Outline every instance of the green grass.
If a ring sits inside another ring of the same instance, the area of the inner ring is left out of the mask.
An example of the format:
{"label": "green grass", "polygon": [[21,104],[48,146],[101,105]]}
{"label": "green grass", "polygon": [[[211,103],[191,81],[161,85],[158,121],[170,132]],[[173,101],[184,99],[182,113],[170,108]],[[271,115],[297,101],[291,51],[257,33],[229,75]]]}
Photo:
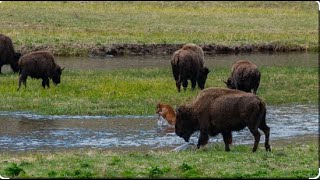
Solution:
{"label": "green grass", "polygon": [[[27,78],[27,88],[21,87],[20,91],[16,91],[18,84],[18,74],[9,73],[2,75],[0,79],[0,109],[3,111],[29,111],[39,114],[50,114],[89,115],[150,115],[155,114],[155,108],[158,102],[168,103],[175,107],[191,101],[201,90],[191,91],[190,84],[186,92],[178,93],[175,86],[175,82],[170,68],[142,68],[138,69],[106,70],[95,71],[75,70],[65,70],[62,75],[62,83],[57,86],[51,85],[50,89],[43,89],[41,85],[41,80]],[[291,103],[298,103],[302,104],[311,103],[316,104],[318,97],[318,69],[307,67],[266,67],[262,66],[260,70],[262,74],[260,86],[257,95],[261,97],[269,105]],[[230,68],[215,68],[209,73],[206,85],[206,87],[226,87],[222,80],[224,80],[230,75]]]}
{"label": "green grass", "polygon": [[4,2],[0,4],[1,32],[11,37],[15,44],[16,49],[23,52],[45,49],[51,50],[56,55],[72,56],[77,55],[86,55],[93,48],[105,45],[130,43],[135,44],[183,44],[192,42],[198,44],[217,44],[229,46],[249,44],[261,44],[270,43],[287,47],[301,46],[309,50],[317,51],[318,45],[318,6],[316,2],[190,2],[90,2],[86,3],[70,2],[15,2]]}
{"label": "green grass", "polygon": [[210,178],[304,178],[315,177],[318,173],[318,161],[317,140],[314,138],[307,141],[299,139],[292,143],[274,143],[271,140],[272,152],[266,152],[262,144],[260,144],[257,152],[251,153],[252,145],[240,145],[232,146],[230,152],[224,152],[224,145],[219,143],[211,144],[206,147],[199,150],[188,150],[180,152],[173,152],[160,150],[156,151],[137,152],[129,151],[121,152],[105,150],[81,150],[49,153],[41,152],[22,152],[13,154],[9,152],[0,154],[0,174],[5,177],[16,178]]}

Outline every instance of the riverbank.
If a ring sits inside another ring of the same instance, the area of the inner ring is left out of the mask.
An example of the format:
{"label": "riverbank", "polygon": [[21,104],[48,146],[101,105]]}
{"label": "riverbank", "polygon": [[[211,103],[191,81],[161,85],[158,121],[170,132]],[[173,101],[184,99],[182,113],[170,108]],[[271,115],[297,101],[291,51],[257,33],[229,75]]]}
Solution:
{"label": "riverbank", "polygon": [[[156,105],[160,102],[169,104],[176,107],[184,103],[188,103],[201,91],[197,88],[195,91],[191,91],[190,85],[186,92],[178,93],[172,75],[171,68],[132,68],[128,69],[104,70],[77,70],[67,69],[62,73],[61,83],[57,87],[51,83],[50,89],[43,89],[41,85],[41,80],[28,78],[27,83],[27,89],[23,86],[17,92],[18,80],[18,75],[11,73],[3,74],[0,79],[0,109],[3,111],[27,111],[35,114],[54,115],[150,115],[155,114]],[[262,74],[260,86],[257,93],[268,105],[296,103],[301,104],[316,104],[318,97],[318,67],[263,67],[259,68]],[[208,75],[207,83],[205,87],[224,87],[226,86],[222,80],[226,79],[230,73],[230,68],[221,68],[213,68]]]}
{"label": "riverbank", "polygon": [[59,56],[95,56],[118,55],[149,55],[170,54],[184,44],[189,43],[194,43],[203,47],[206,54],[215,53],[241,53],[269,51],[274,52],[309,51],[318,51],[318,6],[316,2],[228,2],[217,1],[197,2],[116,2],[71,2],[67,1],[57,2],[25,2],[5,1],[0,4],[0,15],[2,19],[1,33],[8,35],[13,40],[16,50],[24,54],[30,52],[40,50],[48,50]]}
{"label": "riverbank", "polygon": [[272,152],[265,152],[262,141],[256,153],[251,153],[252,145],[233,145],[230,152],[225,152],[223,143],[211,144],[204,148],[199,150],[188,150],[180,152],[173,152],[165,150],[137,152],[122,150],[118,151],[86,149],[88,150],[75,150],[60,152],[38,152],[0,153],[0,174],[5,177],[16,178],[123,178],[228,178],[308,178],[317,176],[318,172],[318,136],[301,136],[299,137],[274,141],[271,139]]}

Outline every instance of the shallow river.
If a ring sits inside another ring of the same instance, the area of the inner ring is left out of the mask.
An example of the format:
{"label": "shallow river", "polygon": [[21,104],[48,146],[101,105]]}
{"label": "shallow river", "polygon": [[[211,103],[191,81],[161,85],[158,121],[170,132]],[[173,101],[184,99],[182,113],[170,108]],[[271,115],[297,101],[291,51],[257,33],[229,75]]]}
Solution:
{"label": "shallow river", "polygon": [[[25,112],[0,112],[0,145],[1,143],[0,151],[16,151],[33,150],[40,151],[87,148],[119,149],[124,148],[154,149],[161,148],[174,148],[184,143],[183,139],[175,135],[173,129],[167,126],[160,126],[156,123],[158,118],[156,115],[144,116],[44,116],[32,114]],[[287,106],[267,106],[267,123],[271,129],[271,133],[270,137],[271,145],[273,140],[301,135],[318,135],[318,121],[319,117],[318,110],[318,106],[312,105],[291,105]],[[241,131],[233,133],[233,144],[253,144],[254,138],[246,127]],[[221,134],[210,138],[210,143],[223,142]],[[195,133],[191,138],[190,142],[197,143],[198,133]],[[264,142],[264,135],[262,131],[261,142]]]}
{"label": "shallow river", "polygon": [[[57,57],[57,62],[63,67],[74,69],[97,70],[106,70],[124,68],[136,68],[151,67],[149,68],[158,67],[170,67],[170,56],[120,56],[118,57],[107,57],[103,58],[74,57]],[[260,67],[263,66],[279,66],[312,67],[318,67],[318,53],[293,53],[271,54],[260,54],[250,54],[228,55],[205,55],[205,65],[210,68],[221,67],[229,67],[231,68],[232,64],[238,60],[249,60],[251,61]]]}

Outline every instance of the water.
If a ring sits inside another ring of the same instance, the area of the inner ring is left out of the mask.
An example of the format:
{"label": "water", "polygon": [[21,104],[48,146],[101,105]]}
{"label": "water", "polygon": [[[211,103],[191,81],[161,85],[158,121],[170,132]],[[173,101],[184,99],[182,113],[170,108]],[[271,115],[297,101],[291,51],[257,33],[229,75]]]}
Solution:
{"label": "water", "polygon": [[[103,58],[83,57],[56,57],[58,64],[68,69],[101,70],[109,70],[127,68],[141,68],[166,67],[171,68],[170,61],[171,56],[120,56],[118,57],[107,57]],[[231,68],[232,64],[238,60],[250,60],[258,66],[283,66],[306,67],[318,67],[318,53],[293,53],[271,54],[260,54],[250,54],[228,55],[205,55],[205,65],[210,68],[223,67],[229,67]]]}
{"label": "water", "polygon": [[[89,148],[100,149],[132,149],[136,148],[143,149],[152,149],[167,148],[172,149],[184,143],[183,139],[175,135],[174,129],[166,126],[161,126],[157,123],[158,119],[157,115],[143,116],[47,116],[37,115],[26,112],[0,112],[0,151],[21,151],[30,150],[41,151]],[[303,135],[318,135],[318,120],[319,116],[318,111],[318,106],[312,105],[290,105],[286,106],[267,106],[267,123],[271,129],[270,142],[277,139]],[[243,131],[233,132],[233,144],[253,144],[254,138],[246,127]],[[221,134],[210,138],[209,143],[223,142]],[[198,138],[198,133],[195,133],[190,140],[191,143],[196,143]],[[264,135],[262,134],[260,142],[264,142]]]}

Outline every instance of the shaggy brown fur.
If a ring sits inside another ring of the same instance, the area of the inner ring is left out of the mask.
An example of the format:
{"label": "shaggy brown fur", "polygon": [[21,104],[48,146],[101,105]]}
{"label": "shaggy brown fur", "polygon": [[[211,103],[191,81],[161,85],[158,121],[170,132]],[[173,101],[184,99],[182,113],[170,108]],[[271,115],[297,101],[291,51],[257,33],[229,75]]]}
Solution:
{"label": "shaggy brown fur", "polygon": [[251,92],[252,88],[255,95],[259,86],[261,74],[256,65],[255,65],[249,61],[244,60],[240,60],[233,65],[231,71],[232,71],[231,75],[228,79],[227,82],[225,82],[228,88],[241,90],[247,92]]}
{"label": "shaggy brown fur", "polygon": [[9,64],[14,73],[19,71],[18,65],[18,61],[21,56],[21,54],[15,52],[11,38],[2,34],[0,34],[0,75],[1,73],[1,69],[3,65],[8,64]]}
{"label": "shaggy brown fur", "polygon": [[176,86],[179,93],[180,92],[181,84],[181,82],[184,89],[185,91],[188,85],[188,80],[191,80],[191,85],[193,91],[197,83],[200,89],[204,89],[206,78],[207,80],[207,75],[209,72],[208,68],[203,66],[204,62],[204,54],[202,48],[194,44],[185,44],[181,49],[174,52],[171,59],[171,63],[173,75],[176,82]]}
{"label": "shaggy brown fur", "polygon": [[18,63],[20,68],[19,75],[20,73],[19,80],[19,85],[18,90],[20,89],[21,83],[22,81],[24,84],[26,88],[26,81],[28,76],[38,79],[42,79],[42,85],[44,89],[46,85],[49,89],[49,77],[54,83],[55,84],[59,84],[60,82],[60,77],[63,69],[59,68],[61,67],[55,63],[54,57],[51,52],[45,51],[37,51],[39,52],[35,52],[27,54],[21,57],[21,58]]}
{"label": "shaggy brown fur", "polygon": [[265,147],[267,151],[271,151],[269,140],[270,129],[266,124],[265,118],[266,116],[266,110],[265,103],[257,96],[251,93],[247,93],[242,91],[223,88],[209,88],[202,91],[194,101],[189,105],[184,105],[179,107],[176,112],[176,119],[175,130],[176,134],[188,142],[191,136],[195,131],[200,130],[200,135],[197,146],[199,148],[207,143],[209,139],[209,135],[214,136],[220,133],[222,134],[225,145],[225,150],[230,151],[229,145],[232,138],[232,131],[239,131],[246,127],[248,127],[255,139],[254,146],[252,151],[256,152],[260,139],[260,135],[258,128],[262,130],[265,134]]}
{"label": "shaggy brown fur", "polygon": [[169,105],[168,104],[158,103],[156,108],[156,113],[162,116],[169,124],[174,126],[176,121],[176,118],[174,109]]}

